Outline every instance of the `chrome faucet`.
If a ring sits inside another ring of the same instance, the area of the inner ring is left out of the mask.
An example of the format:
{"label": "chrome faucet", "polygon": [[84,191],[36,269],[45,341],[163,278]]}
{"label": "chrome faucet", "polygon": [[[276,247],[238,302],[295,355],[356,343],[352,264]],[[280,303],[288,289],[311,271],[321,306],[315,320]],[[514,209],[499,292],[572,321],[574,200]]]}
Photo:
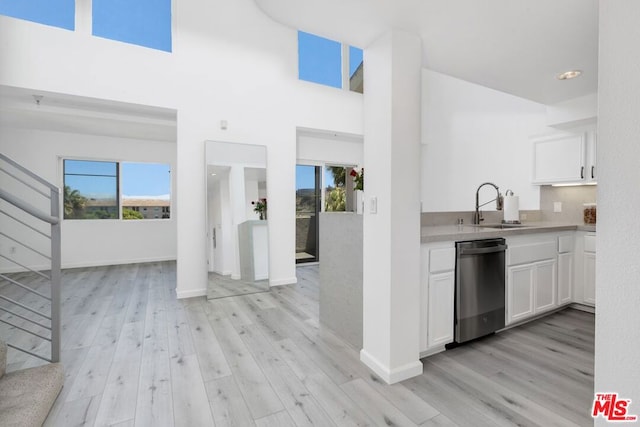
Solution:
{"label": "chrome faucet", "polygon": [[[475,203],[475,210],[472,222],[474,224],[479,224],[485,218],[482,218],[479,208],[486,205],[491,202],[496,201],[496,210],[502,210],[503,206],[503,196],[499,191],[499,187],[494,184],[490,182],[485,182],[478,187],[476,192]],[[479,204],[479,192],[481,188],[486,185],[492,185],[496,190],[497,194],[496,198],[482,204]]]}

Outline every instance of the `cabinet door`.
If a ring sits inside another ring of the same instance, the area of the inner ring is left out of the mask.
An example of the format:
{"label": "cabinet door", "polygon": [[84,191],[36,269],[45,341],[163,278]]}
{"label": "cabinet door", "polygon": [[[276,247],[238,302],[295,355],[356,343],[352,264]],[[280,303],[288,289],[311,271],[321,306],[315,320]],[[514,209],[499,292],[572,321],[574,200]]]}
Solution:
{"label": "cabinet door", "polygon": [[536,263],[535,274],[534,278],[535,282],[534,291],[534,314],[552,309],[556,307],[557,286],[556,277],[556,260],[554,259]]}
{"label": "cabinet door", "polygon": [[558,304],[562,305],[570,303],[572,299],[572,294],[571,290],[573,285],[573,260],[574,254],[570,252],[566,253],[560,253],[558,256]]}
{"label": "cabinet door", "polygon": [[454,303],[455,275],[453,271],[442,273],[429,275],[428,304],[428,326],[427,347],[431,348],[444,345],[453,341],[454,321]]}
{"label": "cabinet door", "polygon": [[514,266],[508,267],[507,276],[507,323],[509,324],[524,319],[533,315],[534,311],[534,297],[533,293],[534,285],[534,264],[526,264],[524,265]]}
{"label": "cabinet door", "polygon": [[532,180],[534,184],[548,184],[568,182],[581,182],[586,178],[585,161],[585,136],[583,132],[579,134],[567,134],[533,139],[534,162]]}
{"label": "cabinet door", "polygon": [[595,305],[595,266],[596,254],[589,252],[584,252],[584,265],[583,263],[584,271],[584,303],[588,304]]}
{"label": "cabinet door", "polygon": [[588,182],[597,182],[597,167],[596,163],[597,155],[597,132],[594,130],[588,132],[587,155],[587,169],[585,173]]}

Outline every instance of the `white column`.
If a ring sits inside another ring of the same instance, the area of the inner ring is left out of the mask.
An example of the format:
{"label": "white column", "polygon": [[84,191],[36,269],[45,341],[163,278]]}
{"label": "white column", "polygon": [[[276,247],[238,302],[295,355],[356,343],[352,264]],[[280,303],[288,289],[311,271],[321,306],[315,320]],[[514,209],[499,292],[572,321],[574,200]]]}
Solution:
{"label": "white column", "polygon": [[245,180],[244,167],[240,166],[232,166],[229,174],[230,200],[232,215],[232,234],[233,238],[232,242],[233,252],[233,264],[231,278],[236,280],[241,278],[240,262],[238,232],[238,225],[246,221],[246,211]]}
{"label": "white column", "polygon": [[365,77],[366,92],[364,96],[364,163],[365,169],[364,192],[365,196],[363,250],[363,346],[360,359],[389,384],[422,374],[422,364],[419,359],[420,235],[420,158],[421,118],[421,44],[419,37],[401,31],[391,31],[365,49]]}
{"label": "white column", "polygon": [[[637,224],[640,210],[640,193],[638,189],[640,174],[638,163],[640,156],[640,122],[637,115],[640,110],[640,53],[637,48],[640,37],[640,3],[636,0],[601,0],[599,17],[598,134],[597,160],[598,174],[596,284],[595,393],[618,392],[620,399],[632,399],[628,415],[640,415],[640,366],[637,361],[640,350],[640,285],[640,264],[637,257],[640,252],[640,228]],[[610,425],[600,416],[595,425]]]}

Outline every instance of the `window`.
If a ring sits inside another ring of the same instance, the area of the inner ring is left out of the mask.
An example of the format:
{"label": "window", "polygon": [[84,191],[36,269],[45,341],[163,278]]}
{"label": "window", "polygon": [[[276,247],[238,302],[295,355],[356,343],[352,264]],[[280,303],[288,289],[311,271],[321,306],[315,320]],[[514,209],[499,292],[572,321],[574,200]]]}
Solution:
{"label": "window", "polygon": [[172,51],[171,16],[171,0],[93,0],[92,8],[93,20],[93,35],[96,36],[169,52]]}
{"label": "window", "polygon": [[[64,171],[64,219],[123,219],[128,220],[161,218],[166,219],[170,218],[170,190],[171,184],[170,165],[163,164],[77,160],[64,159],[63,163]],[[122,206],[122,218],[120,214],[120,206]]]}
{"label": "window", "polygon": [[317,83],[338,88],[342,88],[341,55],[341,44],[338,42],[300,31],[299,30],[298,35],[299,67],[299,79]]}
{"label": "window", "polygon": [[112,162],[73,160],[64,160],[64,219],[119,219],[118,184],[118,163]]}
{"label": "window", "polygon": [[346,172],[346,168],[341,166],[325,166],[325,207],[324,211],[329,212],[342,212],[346,211],[346,207],[347,197],[345,185]]}
{"label": "window", "polygon": [[123,219],[150,219],[161,218],[166,219],[170,218],[170,192],[171,184],[170,165],[165,164],[122,162],[121,166]]}
{"label": "window", "polygon": [[74,30],[75,26],[75,0],[0,0],[0,15],[3,15],[69,30]]}
{"label": "window", "polygon": [[355,47],[344,45],[335,41],[301,31],[298,31],[298,69],[299,79],[337,88],[343,88],[343,84],[348,85],[348,89],[359,93],[363,93],[363,50]]}
{"label": "window", "polygon": [[363,93],[363,50],[349,45],[349,89],[359,93]]}

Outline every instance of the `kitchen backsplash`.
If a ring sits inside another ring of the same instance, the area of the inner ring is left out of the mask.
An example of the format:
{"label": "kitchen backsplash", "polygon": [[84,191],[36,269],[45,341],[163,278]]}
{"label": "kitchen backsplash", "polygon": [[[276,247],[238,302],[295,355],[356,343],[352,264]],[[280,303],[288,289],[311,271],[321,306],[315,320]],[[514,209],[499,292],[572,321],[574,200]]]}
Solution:
{"label": "kitchen backsplash", "polygon": [[[520,210],[520,218],[523,223],[541,221],[583,224],[583,204],[596,202],[597,186],[571,186],[563,187],[541,186],[540,193],[540,204],[541,210]],[[421,216],[421,226],[455,225],[460,217],[465,224],[472,224],[473,211],[461,211],[459,212],[423,212]],[[503,218],[503,211],[481,211],[485,219],[482,223],[500,223]],[[554,212],[554,202],[560,202],[561,212]]]}
{"label": "kitchen backsplash", "polygon": [[[473,211],[461,211],[459,212],[423,212],[421,215],[421,226],[430,226],[453,225],[457,224],[457,220],[462,217],[464,224],[472,224]],[[482,211],[482,215],[484,219],[483,223],[488,224],[496,224],[501,222],[503,218],[503,211]],[[540,211],[526,210],[520,210],[520,217],[522,222],[541,221],[542,219]]]}
{"label": "kitchen backsplash", "polygon": [[[591,186],[568,186],[564,187],[542,186],[540,190],[540,205],[543,221],[552,221],[574,223],[583,223],[583,211],[585,203],[595,203],[597,199],[597,186],[593,185]],[[554,202],[561,202],[561,212],[554,212]]]}

